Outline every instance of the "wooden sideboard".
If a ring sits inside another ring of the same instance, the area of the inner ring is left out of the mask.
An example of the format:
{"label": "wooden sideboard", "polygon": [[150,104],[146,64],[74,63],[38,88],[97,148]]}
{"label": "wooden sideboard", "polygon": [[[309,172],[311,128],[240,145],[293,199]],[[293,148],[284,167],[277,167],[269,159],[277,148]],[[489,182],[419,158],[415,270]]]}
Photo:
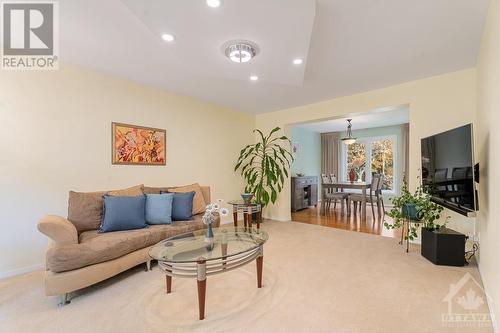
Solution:
{"label": "wooden sideboard", "polygon": [[317,206],[318,202],[318,176],[304,176],[302,177],[291,177],[291,210],[294,212],[301,209],[304,209],[311,206]]}

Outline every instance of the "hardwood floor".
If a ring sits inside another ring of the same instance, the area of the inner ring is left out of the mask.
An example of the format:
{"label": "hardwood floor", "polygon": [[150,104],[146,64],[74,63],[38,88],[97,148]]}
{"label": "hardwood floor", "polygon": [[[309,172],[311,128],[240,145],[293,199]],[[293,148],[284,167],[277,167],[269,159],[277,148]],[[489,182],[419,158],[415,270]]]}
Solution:
{"label": "hardwood floor", "polygon": [[314,224],[347,230],[367,233],[380,235],[388,237],[401,237],[401,234],[399,230],[387,230],[384,226],[384,217],[387,222],[391,220],[388,216],[383,217],[379,219],[376,211],[374,217],[371,212],[371,209],[367,209],[367,216],[366,221],[361,221],[360,214],[354,214],[341,216],[340,209],[334,211],[333,208],[324,216],[320,215],[320,206],[318,203],[318,207],[311,207],[292,213],[292,221],[303,223]]}

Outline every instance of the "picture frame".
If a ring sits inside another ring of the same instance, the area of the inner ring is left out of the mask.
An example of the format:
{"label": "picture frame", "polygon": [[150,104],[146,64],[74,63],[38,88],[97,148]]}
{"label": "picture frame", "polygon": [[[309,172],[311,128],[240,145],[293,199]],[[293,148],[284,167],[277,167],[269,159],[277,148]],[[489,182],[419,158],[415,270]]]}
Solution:
{"label": "picture frame", "polygon": [[139,165],[162,166],[166,165],[166,130],[162,129],[122,123],[112,122],[111,130],[112,140],[111,148],[113,165]]}
{"label": "picture frame", "polygon": [[295,141],[291,143],[291,152],[293,157],[296,158],[299,152],[300,148],[300,143],[296,141]]}

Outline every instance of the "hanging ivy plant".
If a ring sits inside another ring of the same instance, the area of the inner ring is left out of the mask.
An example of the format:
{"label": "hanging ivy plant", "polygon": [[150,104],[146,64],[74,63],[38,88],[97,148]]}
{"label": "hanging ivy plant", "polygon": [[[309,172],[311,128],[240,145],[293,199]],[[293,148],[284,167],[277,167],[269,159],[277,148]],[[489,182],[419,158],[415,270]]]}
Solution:
{"label": "hanging ivy plant", "polygon": [[392,223],[384,221],[384,226],[388,229],[401,228],[406,220],[410,220],[414,221],[410,225],[410,231],[408,235],[405,235],[405,239],[414,240],[417,236],[417,231],[420,226],[431,231],[438,229],[446,224],[447,219],[443,224],[437,223],[444,208],[441,206],[431,201],[431,196],[427,193],[422,185],[418,186],[414,193],[410,192],[406,181],[404,181],[400,196],[390,199],[393,205],[392,209],[386,215],[392,218]]}

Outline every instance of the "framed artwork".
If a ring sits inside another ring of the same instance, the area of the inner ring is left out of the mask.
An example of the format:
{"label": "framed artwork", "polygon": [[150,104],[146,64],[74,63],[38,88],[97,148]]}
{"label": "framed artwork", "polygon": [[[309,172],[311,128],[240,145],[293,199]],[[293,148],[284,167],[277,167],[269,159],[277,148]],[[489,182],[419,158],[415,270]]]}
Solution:
{"label": "framed artwork", "polygon": [[118,123],[112,122],[112,164],[137,165],[166,165],[166,130],[154,128]]}
{"label": "framed artwork", "polygon": [[300,147],[300,146],[299,142],[292,142],[291,149],[293,157],[296,158],[298,154]]}

